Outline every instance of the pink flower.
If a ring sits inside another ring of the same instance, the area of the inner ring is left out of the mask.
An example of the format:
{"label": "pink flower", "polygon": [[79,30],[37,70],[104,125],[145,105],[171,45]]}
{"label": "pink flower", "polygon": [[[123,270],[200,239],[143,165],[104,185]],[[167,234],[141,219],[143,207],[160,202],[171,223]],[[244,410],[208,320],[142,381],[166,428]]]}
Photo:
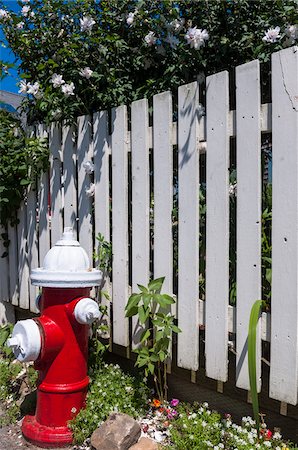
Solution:
{"label": "pink flower", "polygon": [[174,399],[171,400],[170,404],[172,407],[176,407],[179,403],[179,400],[174,398]]}

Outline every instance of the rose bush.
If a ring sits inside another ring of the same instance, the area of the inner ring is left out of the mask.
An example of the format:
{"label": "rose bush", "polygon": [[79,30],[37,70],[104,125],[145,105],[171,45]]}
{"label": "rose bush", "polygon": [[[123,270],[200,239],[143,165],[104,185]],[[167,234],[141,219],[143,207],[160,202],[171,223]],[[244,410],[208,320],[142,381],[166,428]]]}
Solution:
{"label": "rose bush", "polygon": [[[206,1],[136,0],[78,0],[74,2],[66,2],[62,0],[21,0],[19,12],[10,11],[1,5],[0,20],[8,43],[19,62],[19,69],[23,80],[19,89],[27,95],[25,106],[32,120],[58,120],[65,117],[71,120],[78,115],[108,108],[170,89],[174,90],[179,85],[221,70],[228,69],[255,58],[268,62],[272,51],[297,43],[298,33],[297,3],[293,0],[273,0],[269,2],[254,2],[247,0]],[[7,72],[9,66],[3,62],[2,69]]]}

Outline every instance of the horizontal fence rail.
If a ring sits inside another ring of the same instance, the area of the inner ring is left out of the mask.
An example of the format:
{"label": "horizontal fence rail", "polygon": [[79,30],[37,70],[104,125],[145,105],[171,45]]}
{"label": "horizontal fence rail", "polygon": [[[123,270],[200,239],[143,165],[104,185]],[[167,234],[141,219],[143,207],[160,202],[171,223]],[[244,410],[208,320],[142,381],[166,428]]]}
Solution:
{"label": "horizontal fence rail", "polygon": [[[170,92],[154,95],[152,116],[146,99],[135,101],[132,105],[113,108],[110,115],[104,111],[78,118],[77,127],[54,123],[48,130],[41,124],[34,129],[37,136],[48,136],[50,149],[50,168],[39,179],[36,186],[29,186],[26,200],[18,212],[19,224],[2,231],[11,242],[7,250],[0,241],[1,254],[8,253],[0,261],[1,301],[37,313],[35,301],[39,289],[30,285],[29,270],[42,265],[45,254],[59,238],[65,226],[71,226],[92,261],[98,233],[113,244],[112,272],[102,288],[109,293],[111,300],[101,299],[108,307],[107,320],[110,326],[110,339],[113,344],[129,350],[138,347],[142,328],[136,320],[129,321],[125,316],[125,306],[131,292],[136,292],[138,284],[146,285],[150,279],[165,276],[163,292],[175,295],[178,302],[170,308],[182,332],[175,336],[173,351],[177,366],[191,371],[193,382],[203,358],[207,376],[221,383],[228,381],[229,349],[236,353],[236,386],[249,391],[247,352],[247,339],[250,310],[254,302],[264,295],[264,225],[262,217],[264,183],[272,185],[272,238],[272,272],[271,303],[260,318],[257,335],[257,373],[259,391],[261,387],[262,340],[270,343],[270,398],[297,405],[298,377],[298,244],[297,156],[298,152],[298,52],[292,47],[273,54],[271,103],[261,104],[260,61],[252,61],[236,68],[236,91],[231,91],[228,72],[223,72],[207,77],[204,87],[196,82],[179,87],[176,110]],[[270,159],[263,161],[263,149],[266,138],[270,144],[272,135],[272,174]],[[271,276],[271,268],[266,268],[267,282]],[[230,108],[231,99],[235,99],[236,107]],[[200,102],[205,102],[205,111]]]}

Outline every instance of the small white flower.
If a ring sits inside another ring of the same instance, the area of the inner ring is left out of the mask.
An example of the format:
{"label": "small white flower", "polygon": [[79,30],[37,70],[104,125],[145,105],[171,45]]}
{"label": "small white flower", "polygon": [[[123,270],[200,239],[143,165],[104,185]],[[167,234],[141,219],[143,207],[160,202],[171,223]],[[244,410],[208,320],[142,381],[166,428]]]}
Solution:
{"label": "small white flower", "polygon": [[23,29],[24,27],[24,22],[19,22],[17,25],[17,29]]}
{"label": "small white flower", "polygon": [[180,41],[179,40],[177,37],[170,33],[169,33],[165,39],[165,43],[166,41],[170,46],[172,49],[176,49],[178,44],[179,44]]}
{"label": "small white flower", "polygon": [[92,29],[92,28],[96,22],[95,21],[92,17],[88,16],[84,16],[81,20],[80,18],[80,23],[81,31],[83,32],[87,31],[91,31]]}
{"label": "small white flower", "polygon": [[272,446],[270,441],[266,441],[262,444],[267,447],[271,447]]}
{"label": "small white flower", "polygon": [[185,36],[185,40],[186,39],[188,44],[190,44],[190,47],[196,49],[196,50],[205,45],[205,41],[209,39],[209,35],[206,29],[202,30],[203,29],[197,29],[196,25],[195,27],[191,28],[189,28]]}
{"label": "small white flower", "polygon": [[290,43],[294,43],[298,38],[298,26],[296,25],[290,25],[286,28],[285,32],[290,41]]}
{"label": "small white flower", "polygon": [[71,413],[75,414],[77,410],[74,406],[73,408],[72,406]]}
{"label": "small white flower", "polygon": [[1,19],[6,20],[8,20],[10,17],[9,13],[5,10],[4,9],[0,9],[0,21]]}
{"label": "small white flower", "polygon": [[272,437],[274,439],[278,440],[282,438],[282,436],[279,432],[275,432]]}
{"label": "small white flower", "polygon": [[22,15],[26,17],[27,17],[31,9],[30,6],[23,6],[21,10]]}
{"label": "small white flower", "polygon": [[275,43],[281,37],[279,33],[280,33],[280,27],[276,26],[278,27],[268,29],[265,34],[265,36],[261,39],[265,42],[270,43]]}
{"label": "small white flower", "polygon": [[155,35],[153,31],[150,31],[145,37],[144,39],[147,45],[150,46],[154,45],[156,43],[157,37],[156,39]]}
{"label": "small white flower", "polygon": [[27,81],[22,80],[19,85],[19,89],[20,88],[18,92],[21,93],[25,94],[29,92],[28,91],[31,85],[30,84],[30,83],[25,82]]}
{"label": "small white flower", "polygon": [[84,168],[86,173],[88,174],[92,174],[90,173],[94,172],[94,164],[90,161],[85,161],[87,162],[83,163],[83,168]]}
{"label": "small white flower", "polygon": [[21,0],[23,4],[24,3],[30,3],[30,0]]}
{"label": "small white flower", "polygon": [[208,408],[209,406],[210,405],[206,402],[205,402],[202,404],[203,408]]}
{"label": "small white flower", "polygon": [[131,26],[134,20],[135,12],[130,12],[127,17],[126,19],[126,23],[130,26]]}
{"label": "small white flower", "polygon": [[154,439],[158,442],[162,442],[166,437],[161,431],[155,431],[154,434]]}
{"label": "small white flower", "polygon": [[207,422],[206,421],[202,421],[201,425],[203,426],[201,427],[206,427],[207,426]]}
{"label": "small white flower", "polygon": [[185,21],[185,19],[183,18],[179,19],[176,19],[166,25],[167,28],[173,30],[174,32],[178,32],[183,28]]}
{"label": "small white flower", "polygon": [[91,183],[89,187],[90,188],[86,188],[85,191],[87,195],[87,196],[92,197],[94,196],[95,192],[95,184],[93,183]]}
{"label": "small white flower", "polygon": [[40,87],[39,83],[37,82],[33,83],[35,84],[30,84],[28,89],[27,92],[29,94],[31,94],[35,96],[38,95]]}
{"label": "small white flower", "polygon": [[33,11],[31,12],[30,13],[30,17],[33,18],[35,17],[35,12]]}
{"label": "small white flower", "polygon": [[[236,182],[231,184],[230,183],[229,190],[229,195],[232,196],[236,196],[237,192],[237,184]],[[249,419],[245,417],[242,419],[244,424],[246,424],[246,423],[250,425],[252,424],[247,420]]]}
{"label": "small white flower", "polygon": [[61,87],[62,92],[67,96],[74,95],[74,93],[75,87],[73,82],[72,82],[68,84],[63,84]]}
{"label": "small white flower", "polygon": [[85,68],[80,70],[79,74],[83,77],[87,79],[90,79],[91,75],[92,77],[93,72],[89,67],[85,67]]}
{"label": "small white flower", "polygon": [[64,84],[65,84],[65,82],[62,76],[63,75],[61,75],[54,73],[50,81],[53,85],[54,88],[57,88]]}

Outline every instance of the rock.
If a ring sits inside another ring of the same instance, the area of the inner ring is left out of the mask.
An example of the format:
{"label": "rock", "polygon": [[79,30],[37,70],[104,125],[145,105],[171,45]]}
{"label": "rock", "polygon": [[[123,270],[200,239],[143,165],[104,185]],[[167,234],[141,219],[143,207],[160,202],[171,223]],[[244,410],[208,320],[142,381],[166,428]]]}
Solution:
{"label": "rock", "polygon": [[138,423],[131,417],[125,414],[118,413],[114,413],[97,429],[93,433],[91,437],[91,445],[97,450],[128,450],[133,445],[138,442],[138,440],[141,434],[141,429]]}
{"label": "rock", "polygon": [[130,450],[158,450],[158,445],[155,441],[151,439],[146,437],[142,437],[138,442],[131,447],[130,446]]}

